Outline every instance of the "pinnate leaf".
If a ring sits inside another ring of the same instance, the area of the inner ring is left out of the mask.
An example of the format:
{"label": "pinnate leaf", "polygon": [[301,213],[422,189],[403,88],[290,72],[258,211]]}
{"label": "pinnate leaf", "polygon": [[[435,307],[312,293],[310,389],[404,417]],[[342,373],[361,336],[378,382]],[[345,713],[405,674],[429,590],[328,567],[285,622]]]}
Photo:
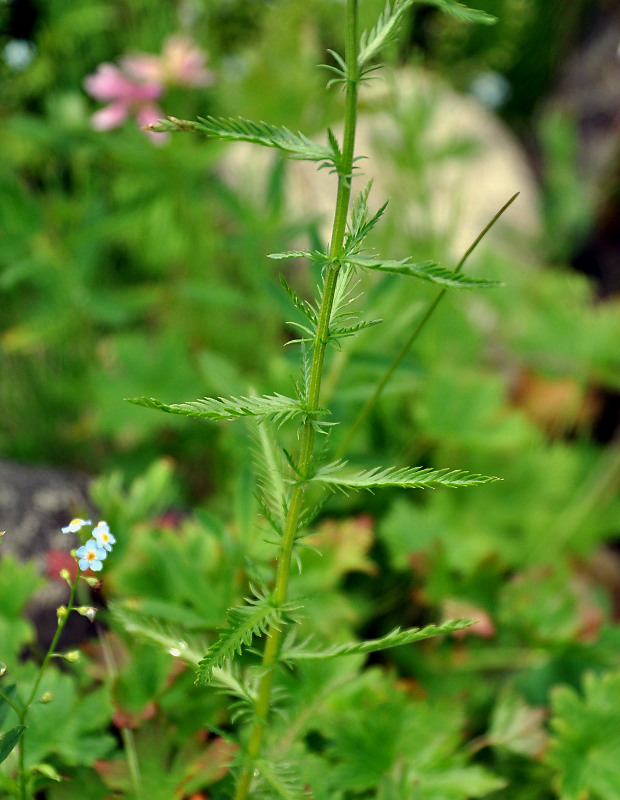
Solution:
{"label": "pinnate leaf", "polygon": [[170,117],[155,124],[147,126],[148,130],[159,132],[190,131],[201,133],[214,138],[233,141],[244,141],[281,150],[294,159],[311,161],[336,166],[339,159],[339,153],[332,139],[330,145],[323,145],[316,143],[301,133],[295,134],[286,127],[274,125],[261,121],[257,122],[242,117],[230,118],[208,116],[197,121],[180,120],[174,117]]}
{"label": "pinnate leaf", "polygon": [[500,282],[484,280],[471,277],[463,273],[450,270],[433,261],[415,262],[408,258],[400,260],[386,260],[356,255],[346,256],[345,262],[357,267],[404,276],[416,277],[445,287],[461,289],[486,288],[502,285]]}
{"label": "pinnate leaf", "polygon": [[497,18],[483,10],[472,8],[454,0],[423,0],[426,4],[435,6],[442,11],[465,22],[472,22],[487,25],[492,25],[497,22]]}
{"label": "pinnate leaf", "polygon": [[299,400],[287,397],[279,394],[255,397],[204,398],[194,401],[177,404],[167,404],[153,398],[140,397],[136,398],[127,398],[129,402],[146,407],[161,410],[168,413],[211,420],[231,420],[237,418],[253,416],[261,420],[271,420],[281,422],[306,413]]}
{"label": "pinnate leaf", "polygon": [[250,644],[253,638],[267,633],[270,627],[278,627],[283,624],[285,615],[292,612],[298,606],[289,603],[284,606],[276,606],[268,595],[258,595],[253,598],[246,598],[246,605],[230,609],[228,613],[228,627],[220,630],[220,638],[209,649],[204,657],[199,663],[199,667],[197,675],[197,683],[209,683],[215,667],[221,667]]}
{"label": "pinnate leaf", "polygon": [[432,624],[421,628],[412,628],[404,630],[397,628],[385,636],[377,639],[336,645],[324,650],[311,650],[306,647],[284,649],[281,654],[282,660],[286,662],[305,660],[322,660],[331,658],[379,651],[420,641],[433,637],[450,633],[469,627],[474,624],[475,620],[465,620],[461,619],[448,621],[439,625]]}
{"label": "pinnate leaf", "polygon": [[393,41],[398,32],[399,26],[403,14],[416,0],[397,0],[393,4],[388,0],[374,27],[368,31],[363,31],[360,41],[358,55],[358,67],[362,73],[365,66],[389,44]]}
{"label": "pinnate leaf", "polygon": [[377,468],[350,473],[344,472],[345,462],[334,462],[321,468],[312,476],[311,480],[332,489],[346,492],[352,490],[371,490],[385,487],[422,488],[443,486],[450,488],[456,488],[493,482],[501,479],[494,477],[471,473],[461,470],[439,469],[416,467],[399,467]]}

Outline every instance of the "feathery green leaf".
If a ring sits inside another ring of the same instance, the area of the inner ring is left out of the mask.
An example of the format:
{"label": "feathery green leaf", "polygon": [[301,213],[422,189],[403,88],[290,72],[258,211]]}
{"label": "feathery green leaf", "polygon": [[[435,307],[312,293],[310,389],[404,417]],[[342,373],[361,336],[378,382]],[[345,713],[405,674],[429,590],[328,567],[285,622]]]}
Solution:
{"label": "feathery green leaf", "polygon": [[145,130],[160,132],[188,131],[201,133],[213,138],[235,141],[244,141],[281,150],[293,159],[317,162],[324,166],[333,166],[337,168],[340,158],[338,147],[333,136],[329,137],[329,145],[319,145],[301,133],[295,134],[285,127],[270,124],[263,121],[257,122],[242,117],[230,118],[208,116],[197,121],[181,120],[173,117],[145,126]]}
{"label": "feathery green leaf", "polygon": [[333,149],[333,145],[321,145],[314,142],[302,133],[295,134],[286,127],[269,124],[263,121],[257,122],[240,117],[236,118],[221,118],[209,116],[205,118],[199,118],[199,130],[209,136],[227,140],[244,141],[278,149],[295,159],[312,161],[336,166],[339,159],[339,153]]}
{"label": "feathery green leaf", "polygon": [[254,458],[259,489],[258,494],[258,500],[264,515],[278,535],[282,534],[286,515],[288,494],[286,485],[283,478],[284,468],[279,450],[270,433],[264,426],[259,426],[256,431],[258,446],[254,452]]}
{"label": "feathery green leaf", "polygon": [[353,490],[371,490],[384,487],[421,488],[444,486],[450,488],[456,488],[493,482],[501,479],[495,477],[469,473],[463,470],[435,469],[422,467],[408,468],[389,467],[385,468],[375,468],[347,474],[343,469],[346,463],[339,461],[322,467],[311,477],[311,481],[342,492]]}
{"label": "feathery green leaf", "polygon": [[352,204],[345,243],[345,252],[347,255],[359,252],[361,245],[368,234],[375,226],[387,208],[388,202],[387,200],[371,218],[369,212],[367,201],[372,185],[371,179],[360,193]]}
{"label": "feathery green leaf", "polygon": [[500,286],[500,282],[474,278],[460,272],[455,272],[444,267],[433,261],[428,261],[416,263],[409,258],[398,260],[387,260],[357,255],[348,255],[343,259],[343,263],[348,263],[357,267],[404,276],[416,277],[433,283],[452,288],[463,289],[484,288]]}
{"label": "feathery green leaf", "polygon": [[188,631],[162,622],[151,615],[147,615],[124,604],[113,602],[109,604],[109,609],[113,617],[125,630],[133,635],[158,646],[170,654],[194,666],[198,665],[206,646],[205,642],[191,637]]}
{"label": "feathery green leaf", "polygon": [[[259,421],[268,420],[284,422],[296,416],[303,415],[307,413],[299,401],[279,394],[274,395],[251,397],[206,398],[179,404],[166,404],[153,398],[127,398],[128,402],[174,414],[211,420],[230,420],[243,417],[256,417]],[[316,413],[327,413],[325,409]]]}
{"label": "feathery green leaf", "polygon": [[376,55],[395,39],[403,13],[412,5],[415,0],[397,0],[393,3],[388,0],[374,27],[369,31],[364,31],[361,35],[358,54],[358,67],[361,74],[368,71],[364,68]]}
{"label": "feathery green leaf", "polygon": [[254,716],[257,697],[256,687],[253,682],[242,680],[238,672],[228,668],[219,668],[215,667],[210,681],[211,685],[218,689],[220,694],[225,694],[235,699],[227,706],[233,723],[240,719],[247,719]]}
{"label": "feathery green leaf", "polygon": [[436,7],[445,13],[455,17],[464,22],[472,22],[487,25],[494,25],[497,21],[496,17],[482,10],[469,7],[455,0],[423,0],[427,5],[431,5]]}
{"label": "feathery green leaf", "polygon": [[283,275],[281,273],[280,278],[281,284],[291,300],[298,310],[315,326],[318,318],[315,310],[309,302],[299,296],[290,286]]}
{"label": "feathery green leaf", "polygon": [[287,663],[304,660],[320,660],[363,653],[369,653],[413,643],[437,636],[451,633],[469,627],[474,624],[475,620],[459,619],[445,622],[438,625],[431,624],[422,628],[412,628],[404,630],[397,628],[381,638],[337,645],[324,650],[312,650],[307,648],[306,644],[296,647],[283,648],[280,655],[281,660]]}
{"label": "feathery green leaf", "polygon": [[361,331],[379,324],[384,320],[381,319],[377,319],[373,320],[361,321],[354,325],[337,328],[329,327],[329,335],[330,339],[339,339],[349,337],[354,335]]}
{"label": "feathery green leaf", "polygon": [[251,795],[259,800],[274,800],[278,798],[282,800],[311,800],[312,796],[299,780],[292,765],[286,764],[276,764],[263,758],[254,762],[253,766],[257,773],[257,783]]}
{"label": "feathery green leaf", "polygon": [[322,267],[332,262],[332,258],[327,253],[316,250],[317,251],[301,250],[291,250],[278,253],[269,254],[268,257],[275,260],[280,260],[292,258],[307,258],[317,263]]}
{"label": "feathery green leaf", "polygon": [[255,597],[246,599],[247,605],[230,609],[228,613],[228,627],[220,630],[220,638],[209,649],[205,655],[200,661],[197,676],[197,683],[209,683],[215,667],[221,667],[228,661],[250,644],[253,638],[267,633],[270,627],[279,627],[284,621],[285,615],[295,610],[298,606],[292,603],[288,603],[280,607],[274,605],[271,597],[255,593]]}

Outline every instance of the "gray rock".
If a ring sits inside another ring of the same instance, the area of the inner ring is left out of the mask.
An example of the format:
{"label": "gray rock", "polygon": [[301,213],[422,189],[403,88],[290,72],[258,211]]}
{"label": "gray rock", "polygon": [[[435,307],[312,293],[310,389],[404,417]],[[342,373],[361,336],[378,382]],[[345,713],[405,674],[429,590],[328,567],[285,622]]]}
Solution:
{"label": "gray rock", "polygon": [[[0,530],[5,531],[0,548],[0,558],[11,554],[21,561],[33,561],[42,576],[47,573],[47,554],[49,550],[68,551],[78,544],[77,536],[60,532],[73,517],[96,514],[88,497],[89,478],[83,474],[50,467],[36,467],[0,460]],[[38,646],[47,650],[56,629],[56,608],[68,600],[68,586],[63,582],[48,580],[46,584],[34,597],[27,609],[27,615],[36,627]],[[60,649],[69,648],[93,633],[92,623],[77,614],[72,614],[64,631]]]}

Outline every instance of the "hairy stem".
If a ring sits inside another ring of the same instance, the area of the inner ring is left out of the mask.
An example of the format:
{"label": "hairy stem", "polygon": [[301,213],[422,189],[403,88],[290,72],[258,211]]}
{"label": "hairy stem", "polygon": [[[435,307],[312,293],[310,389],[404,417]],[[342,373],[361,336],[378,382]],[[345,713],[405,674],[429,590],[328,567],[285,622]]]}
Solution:
{"label": "hairy stem", "polygon": [[[340,443],[335,454],[336,459],[342,458],[358,429],[377,402],[387,384],[411,347],[447,292],[444,287],[437,295],[431,303],[404,344],[392,363],[357,416],[346,435]],[[455,274],[460,272],[469,256],[488,232],[519,195],[519,191],[510,198],[494,216],[476,238],[464,254],[454,270]]]}
{"label": "hairy stem", "polygon": [[[293,487],[279,550],[273,599],[276,605],[284,604],[287,594],[291,559],[306,487],[302,480],[309,475],[312,465],[316,432],[313,412],[318,410],[325,352],[328,340],[329,325],[340,264],[338,260],[343,248],[351,189],[359,80],[357,57],[357,0],[347,0],[345,30],[345,56],[347,67],[344,134],[335,213],[330,248],[331,262],[326,270],[318,321],[315,335],[307,401],[308,415],[303,425],[300,437],[300,452],[297,469],[302,481]],[[275,668],[282,636],[282,627],[272,626],[269,631],[263,657],[263,673],[259,686],[256,708],[256,717],[247,747],[247,762],[240,776],[234,800],[244,800],[248,797],[253,774],[253,763],[259,755],[270,707]]]}

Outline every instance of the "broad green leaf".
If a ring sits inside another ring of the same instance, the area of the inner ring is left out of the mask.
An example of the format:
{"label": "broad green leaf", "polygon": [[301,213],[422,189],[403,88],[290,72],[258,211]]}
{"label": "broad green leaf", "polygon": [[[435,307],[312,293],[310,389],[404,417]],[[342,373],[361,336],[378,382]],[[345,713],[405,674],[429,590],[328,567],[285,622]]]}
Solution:
{"label": "broad green leaf", "polygon": [[470,473],[463,470],[435,469],[419,467],[412,468],[380,467],[348,474],[342,470],[347,462],[335,462],[321,468],[312,476],[311,481],[343,492],[364,489],[369,490],[386,487],[421,488],[443,486],[453,488],[482,484],[500,480],[500,478]]}
{"label": "broad green leaf", "polygon": [[[211,420],[231,420],[237,418],[253,416],[261,420],[269,420],[283,422],[295,417],[306,413],[299,400],[286,397],[280,394],[258,397],[203,398],[195,401],[177,404],[166,404],[153,398],[127,398],[128,402],[174,414]],[[326,413],[323,409],[319,413]]]}
{"label": "broad green leaf", "polygon": [[319,660],[364,653],[374,652],[417,642],[436,636],[447,634],[469,627],[474,624],[475,620],[464,620],[453,620],[437,625],[432,624],[421,628],[414,628],[403,630],[396,628],[384,637],[376,639],[333,646],[325,650],[314,651],[304,647],[283,649],[280,656],[283,661]]}
{"label": "broad green leaf", "polygon": [[29,711],[27,746],[25,756],[28,769],[49,761],[59,761],[69,766],[92,765],[93,761],[105,757],[117,746],[114,737],[109,733],[113,711],[108,687],[92,689],[85,694],[76,684],[75,678],[48,667],[41,684],[39,693],[50,692],[53,701],[45,704],[35,703]]}
{"label": "broad green leaf", "polygon": [[0,727],[1,729],[8,714],[12,709],[11,703],[15,703],[17,692],[17,684],[10,684],[3,689],[3,693],[4,697],[0,697]]}
{"label": "broad green leaf", "polygon": [[0,736],[0,764],[4,761],[16,746],[21,738],[26,728],[26,725],[18,725]]}
{"label": "broad green leaf", "polygon": [[480,798],[506,787],[507,783],[505,779],[493,774],[477,764],[447,769],[427,774],[424,779],[424,792],[422,796],[425,800],[430,800],[435,797],[450,798],[456,800],[469,800],[473,798]]}
{"label": "broad green leaf", "polygon": [[317,144],[300,132],[295,134],[285,127],[270,124],[263,121],[256,122],[242,117],[230,118],[208,116],[197,121],[180,120],[174,117],[170,117],[155,124],[148,126],[149,130],[160,132],[179,131],[192,131],[202,133],[214,138],[226,140],[249,142],[281,150],[294,159],[311,161],[336,166],[339,157],[333,146]]}
{"label": "broad green leaf", "polygon": [[529,706],[525,701],[514,689],[509,688],[500,695],[493,712],[490,727],[486,737],[491,746],[499,748],[533,758],[538,758],[546,749],[549,737],[545,727],[547,712],[546,708]]}
{"label": "broad green leaf", "polygon": [[51,765],[46,763],[41,763],[33,766],[32,770],[38,772],[46,777],[51,780],[57,782],[61,782],[63,779],[59,772]]}
{"label": "broad green leaf", "polygon": [[583,684],[583,695],[566,686],[560,686],[553,690],[551,703],[553,714],[551,722],[553,736],[545,757],[546,762],[556,770],[555,783],[562,800],[581,800],[592,797],[598,800],[617,800],[620,796],[620,724],[620,670],[600,675],[586,674]]}
{"label": "broad green leaf", "polygon": [[414,262],[409,258],[398,260],[385,260],[372,257],[366,257],[358,255],[349,255],[342,261],[357,267],[404,276],[416,277],[439,285],[451,288],[463,289],[484,288],[500,286],[501,282],[473,278],[461,272],[455,272],[444,267],[434,261]]}

